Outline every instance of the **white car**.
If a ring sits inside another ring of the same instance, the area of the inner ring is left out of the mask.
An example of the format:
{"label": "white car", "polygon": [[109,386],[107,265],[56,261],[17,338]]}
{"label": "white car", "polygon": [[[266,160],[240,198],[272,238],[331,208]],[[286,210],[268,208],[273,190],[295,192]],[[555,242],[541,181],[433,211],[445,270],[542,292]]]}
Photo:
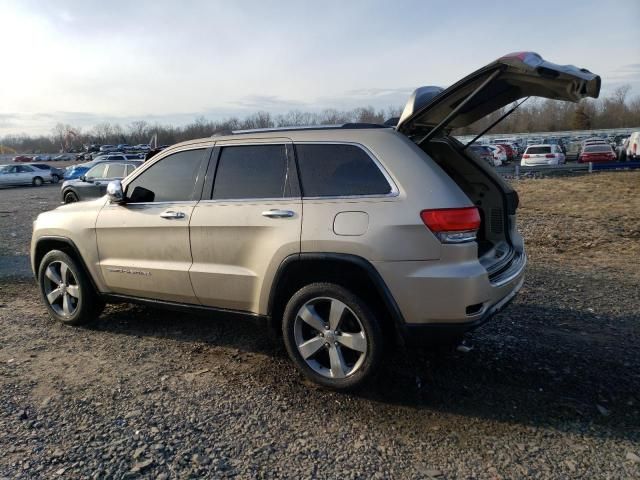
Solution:
{"label": "white car", "polygon": [[533,166],[556,165],[565,164],[565,156],[560,147],[560,146],[553,144],[540,144],[538,145],[532,145],[528,146],[521,160],[521,166]]}
{"label": "white car", "polygon": [[640,131],[632,132],[628,140],[627,149],[627,159],[632,160],[638,160],[640,157]]}
{"label": "white car", "polygon": [[497,145],[486,145],[486,147],[490,149],[493,155],[494,162],[494,166],[500,166],[506,163],[508,159],[505,149]]}
{"label": "white car", "polygon": [[0,168],[0,185],[15,185],[28,184],[36,186],[40,186],[45,182],[53,182],[50,170],[40,170],[28,165],[8,165]]}

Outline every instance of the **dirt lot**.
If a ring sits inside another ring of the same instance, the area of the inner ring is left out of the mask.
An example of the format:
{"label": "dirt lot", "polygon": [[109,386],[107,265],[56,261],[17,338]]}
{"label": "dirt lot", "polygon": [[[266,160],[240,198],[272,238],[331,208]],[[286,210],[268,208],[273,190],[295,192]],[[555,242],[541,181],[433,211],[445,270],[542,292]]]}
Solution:
{"label": "dirt lot", "polygon": [[[112,306],[91,328],[68,328],[49,321],[30,278],[0,281],[0,477],[49,478],[195,477],[290,478],[640,478],[640,193],[640,173],[610,173],[558,179],[525,180],[516,184],[521,196],[519,223],[526,239],[530,260],[526,285],[512,306],[474,335],[471,352],[395,352],[375,382],[357,395],[334,394],[304,383],[288,361],[282,348],[259,326],[237,319],[178,314],[130,305]],[[26,255],[32,219],[40,211],[56,205],[58,188],[44,187],[0,190],[0,255]]]}

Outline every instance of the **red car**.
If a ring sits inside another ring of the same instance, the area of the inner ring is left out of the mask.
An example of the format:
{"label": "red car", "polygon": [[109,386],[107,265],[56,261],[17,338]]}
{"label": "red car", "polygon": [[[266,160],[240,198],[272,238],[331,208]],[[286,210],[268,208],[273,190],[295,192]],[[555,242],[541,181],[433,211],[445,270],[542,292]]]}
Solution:
{"label": "red car", "polygon": [[501,143],[499,144],[495,144],[500,146],[504,149],[507,156],[507,161],[512,161],[515,157],[515,153],[512,147],[508,144]]}
{"label": "red car", "polygon": [[578,163],[601,162],[609,162],[616,161],[617,159],[616,155],[610,145],[602,144],[598,144],[594,145],[587,145],[580,154],[578,158]]}
{"label": "red car", "polygon": [[23,155],[20,155],[13,158],[13,162],[23,162],[28,163],[33,161],[33,159],[31,157]]}

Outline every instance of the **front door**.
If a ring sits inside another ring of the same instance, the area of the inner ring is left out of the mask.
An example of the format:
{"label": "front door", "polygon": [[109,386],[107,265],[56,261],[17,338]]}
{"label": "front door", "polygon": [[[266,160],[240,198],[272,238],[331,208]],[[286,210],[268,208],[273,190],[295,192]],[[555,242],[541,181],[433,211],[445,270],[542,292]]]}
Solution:
{"label": "front door", "polygon": [[214,185],[205,188],[202,201],[194,208],[191,224],[191,240],[193,260],[190,276],[195,293],[202,304],[213,307],[266,314],[270,284],[263,283],[272,278],[283,260],[290,255],[299,253],[302,221],[302,206],[290,141],[286,139],[273,139],[267,144],[236,144],[217,141],[210,170],[217,164]]}
{"label": "front door", "polygon": [[124,185],[126,204],[108,204],[101,210],[96,223],[97,239],[101,271],[107,286],[112,293],[184,303],[197,303],[189,278],[189,271],[192,261],[189,237],[189,225],[195,205],[200,196],[210,149],[200,148],[185,150],[164,156],[143,169]]}

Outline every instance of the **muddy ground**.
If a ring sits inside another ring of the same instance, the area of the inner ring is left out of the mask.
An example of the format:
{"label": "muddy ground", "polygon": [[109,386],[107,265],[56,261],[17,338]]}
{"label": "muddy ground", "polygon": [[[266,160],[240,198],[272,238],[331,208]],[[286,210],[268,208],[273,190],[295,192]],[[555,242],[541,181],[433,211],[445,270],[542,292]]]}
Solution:
{"label": "muddy ground", "polygon": [[[91,328],[67,328],[48,319],[31,278],[0,278],[0,478],[197,478],[201,477],[284,478],[640,478],[640,173],[624,172],[555,179],[530,179],[515,183],[522,199],[518,223],[526,239],[530,261],[526,283],[513,305],[472,336],[472,351],[395,351],[376,380],[359,394],[335,394],[305,383],[290,364],[281,346],[260,326],[243,320],[168,312],[132,305],[111,306]],[[0,256],[26,258],[32,220],[38,212],[57,205],[59,188],[20,188],[0,190]]]}

